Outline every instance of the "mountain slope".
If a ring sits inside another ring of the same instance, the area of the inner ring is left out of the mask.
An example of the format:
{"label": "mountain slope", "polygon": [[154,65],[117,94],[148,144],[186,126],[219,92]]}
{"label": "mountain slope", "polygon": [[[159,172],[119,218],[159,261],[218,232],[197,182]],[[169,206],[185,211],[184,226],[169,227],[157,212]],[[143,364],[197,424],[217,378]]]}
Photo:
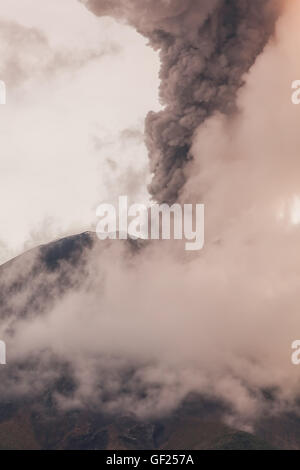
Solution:
{"label": "mountain slope", "polygon": [[[28,394],[0,398],[0,449],[179,449],[254,449],[283,448],[300,449],[300,420],[293,415],[265,416],[254,424],[252,434],[225,424],[223,419],[226,408],[224,404],[199,396],[190,396],[172,413],[151,419],[141,419],[120,412],[108,413],[94,405],[62,411],[57,405],[56,398],[58,392],[65,397],[71,396],[75,385],[70,369],[64,364],[56,363],[58,375],[46,389],[38,390]],[[8,322],[12,331],[15,319],[43,315],[56,302],[60,301],[67,292],[78,289],[85,278],[93,258],[97,256],[101,260],[111,242],[100,242],[93,233],[84,233],[54,242],[34,249],[0,267],[0,317],[2,322]],[[10,375],[14,379],[16,369],[25,372],[35,368],[36,364],[34,360],[25,364],[9,364],[0,370],[0,381]],[[136,254],[140,248],[140,242],[129,240],[114,243],[127,245],[132,256]]]}

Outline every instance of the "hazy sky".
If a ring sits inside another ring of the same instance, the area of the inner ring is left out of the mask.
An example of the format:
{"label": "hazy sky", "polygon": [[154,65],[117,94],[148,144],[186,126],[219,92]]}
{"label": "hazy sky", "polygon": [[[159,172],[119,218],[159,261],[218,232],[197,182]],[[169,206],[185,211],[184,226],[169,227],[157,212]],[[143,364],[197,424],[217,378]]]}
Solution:
{"label": "hazy sky", "polygon": [[0,170],[0,262],[30,246],[73,232],[83,231],[95,224],[95,207],[109,196],[110,200],[122,193],[131,195],[139,200],[147,197],[146,187],[148,168],[147,154],[143,142],[144,119],[148,111],[159,109],[158,96],[158,80],[159,60],[157,54],[146,45],[146,40],[132,28],[116,23],[112,18],[97,18],[76,0],[0,0],[0,79],[5,80],[7,87],[7,105],[0,108],[0,129],[1,147]]}

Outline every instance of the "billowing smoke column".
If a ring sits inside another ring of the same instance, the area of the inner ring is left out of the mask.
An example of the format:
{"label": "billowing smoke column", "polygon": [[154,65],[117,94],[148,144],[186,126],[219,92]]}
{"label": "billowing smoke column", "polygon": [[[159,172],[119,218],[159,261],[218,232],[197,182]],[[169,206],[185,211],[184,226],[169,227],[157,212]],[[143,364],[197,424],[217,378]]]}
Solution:
{"label": "billowing smoke column", "polygon": [[152,47],[160,51],[161,65],[161,79],[160,96],[164,109],[157,113],[150,112],[146,121],[146,142],[149,150],[151,170],[154,176],[149,189],[154,198],[160,202],[172,202],[176,200],[185,181],[183,170],[186,163],[191,157],[190,150],[193,134],[197,127],[216,111],[229,114],[235,111],[235,94],[243,83],[243,76],[253,64],[256,58],[262,51],[273,31],[280,3],[276,0],[82,0],[96,15],[109,15],[126,21],[135,26],[138,31],[149,38]]}

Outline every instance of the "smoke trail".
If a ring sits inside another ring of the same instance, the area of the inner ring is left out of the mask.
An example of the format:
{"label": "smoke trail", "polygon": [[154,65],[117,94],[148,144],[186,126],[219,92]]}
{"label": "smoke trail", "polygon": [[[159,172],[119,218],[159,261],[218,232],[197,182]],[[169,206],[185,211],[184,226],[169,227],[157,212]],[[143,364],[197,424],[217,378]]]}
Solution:
{"label": "smoke trail", "polygon": [[279,10],[278,0],[189,0],[178,0],[82,0],[96,15],[108,15],[125,20],[136,27],[139,32],[149,38],[150,44],[153,48],[160,51],[161,64],[160,79],[161,77],[160,96],[164,109],[157,113],[150,112],[146,120],[146,140],[150,158],[150,168],[154,175],[149,190],[156,200],[163,202],[172,202],[177,199],[185,180],[183,169],[187,161],[191,158],[190,151],[194,130],[216,111],[229,114],[235,111],[235,98],[237,91],[243,84],[243,76],[250,68],[263,49],[273,32],[275,23]]}

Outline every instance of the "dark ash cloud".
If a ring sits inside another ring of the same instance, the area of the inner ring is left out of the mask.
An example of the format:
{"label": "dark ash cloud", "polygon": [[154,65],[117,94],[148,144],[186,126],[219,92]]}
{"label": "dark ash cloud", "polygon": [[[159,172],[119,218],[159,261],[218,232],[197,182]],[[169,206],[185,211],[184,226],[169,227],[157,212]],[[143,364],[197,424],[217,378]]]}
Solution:
{"label": "dark ash cloud", "polygon": [[112,16],[130,23],[142,34],[149,38],[150,45],[160,52],[161,64],[160,79],[161,77],[160,96],[164,109],[157,113],[150,112],[146,121],[146,140],[150,158],[150,168],[154,175],[149,191],[157,201],[172,202],[176,200],[185,181],[184,168],[191,157],[190,151],[194,132],[202,123],[216,111],[228,114],[235,112],[235,99],[237,91],[243,84],[243,76],[250,68],[272,35],[279,10],[278,0],[187,0],[183,2],[179,0],[143,0],[115,0],[111,1],[99,0],[82,0],[95,14]]}

